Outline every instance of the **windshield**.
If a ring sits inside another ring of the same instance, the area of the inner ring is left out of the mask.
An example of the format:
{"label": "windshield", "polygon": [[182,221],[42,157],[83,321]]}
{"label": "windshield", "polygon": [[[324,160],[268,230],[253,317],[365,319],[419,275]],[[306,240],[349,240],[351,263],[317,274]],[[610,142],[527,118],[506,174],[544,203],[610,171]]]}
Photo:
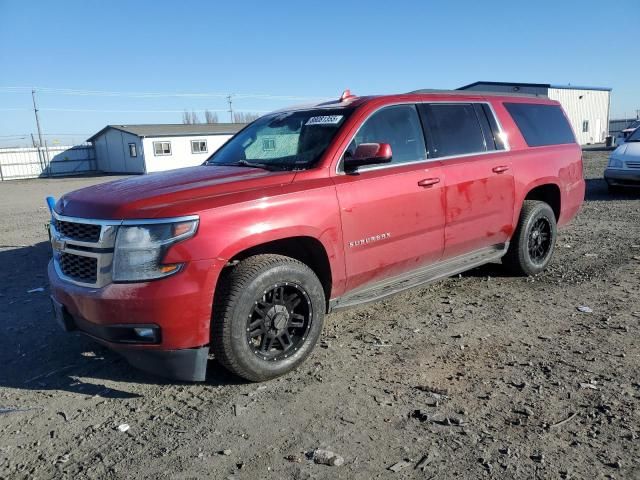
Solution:
{"label": "windshield", "polygon": [[317,109],[274,113],[259,118],[228,141],[206,161],[204,165],[221,165],[255,167],[273,170],[297,170],[310,168],[317,162],[353,110],[343,108],[337,109]]}
{"label": "windshield", "polygon": [[630,134],[628,138],[627,137],[626,142],[640,142],[640,128],[636,128],[636,130]]}

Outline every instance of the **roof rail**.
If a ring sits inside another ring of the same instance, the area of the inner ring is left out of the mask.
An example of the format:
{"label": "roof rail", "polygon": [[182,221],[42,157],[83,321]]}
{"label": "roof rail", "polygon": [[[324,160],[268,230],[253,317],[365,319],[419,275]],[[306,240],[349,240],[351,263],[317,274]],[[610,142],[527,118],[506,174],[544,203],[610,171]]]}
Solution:
{"label": "roof rail", "polygon": [[548,98],[547,95],[539,94],[531,94],[511,92],[482,91],[470,90],[457,90],[435,89],[420,89],[412,91],[406,93],[411,94],[435,94],[458,95],[463,95],[470,96],[468,95],[491,96],[500,96],[538,98]]}

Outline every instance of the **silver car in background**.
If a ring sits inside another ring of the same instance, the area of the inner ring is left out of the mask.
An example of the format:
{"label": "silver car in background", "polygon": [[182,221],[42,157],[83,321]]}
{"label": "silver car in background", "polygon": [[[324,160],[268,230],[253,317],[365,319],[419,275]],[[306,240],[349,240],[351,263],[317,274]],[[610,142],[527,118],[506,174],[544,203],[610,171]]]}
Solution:
{"label": "silver car in background", "polygon": [[615,140],[617,145],[619,146],[624,144],[629,136],[640,127],[640,120],[635,120],[629,124],[622,130],[618,134]]}
{"label": "silver car in background", "polygon": [[611,153],[608,165],[604,173],[604,177],[607,182],[610,191],[614,191],[620,187],[629,186],[640,186],[640,128],[638,128],[626,138],[624,144],[620,145]]}

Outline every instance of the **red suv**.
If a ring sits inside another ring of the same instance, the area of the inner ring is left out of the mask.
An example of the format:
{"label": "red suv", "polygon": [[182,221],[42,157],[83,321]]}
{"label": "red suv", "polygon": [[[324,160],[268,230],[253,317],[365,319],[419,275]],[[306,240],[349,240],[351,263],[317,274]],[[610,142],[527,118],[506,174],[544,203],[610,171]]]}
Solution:
{"label": "red suv", "polygon": [[54,255],[48,270],[56,319],[68,330],[78,329],[125,356],[130,363],[146,371],[182,380],[204,380],[210,352],[227,369],[253,382],[269,379],[295,368],[310,354],[320,336],[325,313],[375,300],[497,260],[517,274],[534,275],[545,269],[553,253],[557,227],[568,223],[580,209],[585,191],[580,148],[559,104],[546,98],[462,92],[417,91],[410,94],[358,97],[345,93],[339,100],[267,114],[240,131],[200,166],[120,180],[75,191],[51,203],[51,235]]}

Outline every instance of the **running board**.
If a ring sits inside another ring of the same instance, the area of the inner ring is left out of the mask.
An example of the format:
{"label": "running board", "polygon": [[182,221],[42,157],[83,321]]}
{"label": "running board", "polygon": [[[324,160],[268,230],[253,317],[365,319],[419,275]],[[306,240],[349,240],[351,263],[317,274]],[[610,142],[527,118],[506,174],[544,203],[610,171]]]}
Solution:
{"label": "running board", "polygon": [[508,243],[489,247],[420,268],[407,273],[362,287],[330,301],[329,311],[333,312],[380,300],[384,298],[412,288],[445,278],[500,259],[507,252]]}

